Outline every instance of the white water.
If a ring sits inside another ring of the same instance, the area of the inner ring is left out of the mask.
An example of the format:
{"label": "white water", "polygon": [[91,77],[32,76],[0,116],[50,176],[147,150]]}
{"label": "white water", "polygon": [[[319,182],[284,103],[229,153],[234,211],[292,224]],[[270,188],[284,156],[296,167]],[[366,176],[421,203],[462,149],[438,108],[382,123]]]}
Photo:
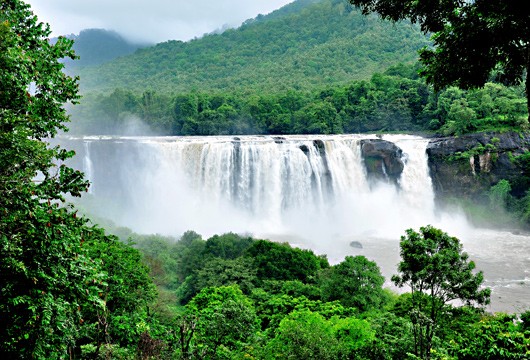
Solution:
{"label": "white water", "polygon": [[[92,161],[90,153],[90,141],[85,141],[83,144],[84,149],[83,164],[83,170],[87,179],[89,179],[89,180],[93,178],[93,168]],[[94,184],[91,184],[88,191],[89,194],[92,194],[94,190]]]}
{"label": "white water", "polygon": [[[405,166],[397,188],[394,184],[369,181],[361,158],[360,140],[375,136],[346,135],[342,136],[288,136],[281,139],[269,137],[187,137],[84,138],[82,147],[85,171],[92,183],[92,196],[105,204],[102,212],[118,223],[141,233],[158,233],[177,236],[187,230],[194,230],[206,238],[214,234],[229,232],[249,233],[255,236],[290,242],[327,255],[332,262],[339,262],[347,255],[361,254],[376,261],[387,279],[395,272],[399,257],[399,239],[405,230],[431,224],[461,239],[467,252],[486,276],[486,284],[494,289],[491,310],[520,311],[530,307],[530,240],[526,237],[499,232],[474,229],[467,225],[464,215],[437,213],[434,206],[434,196],[428,169],[426,153],[427,140],[414,136],[387,135],[382,138],[394,143],[403,150]],[[323,140],[325,157],[314,144],[313,140]],[[364,247],[356,250],[349,246],[351,241],[359,241]]]}
{"label": "white water", "polygon": [[[398,186],[388,183],[369,183],[361,157],[360,140],[368,136],[301,137],[290,136],[281,140],[270,137],[246,137],[239,141],[232,137],[136,138],[98,139],[84,139],[84,171],[92,184],[92,195],[106,197],[124,207],[122,212],[114,216],[117,221],[139,232],[152,233],[179,234],[191,228],[206,236],[227,231],[249,232],[258,235],[299,237],[321,243],[325,240],[370,234],[374,236],[399,236],[405,228],[438,223],[434,210],[432,185],[429,176],[425,151],[427,140],[410,136],[385,136],[386,140],[393,142],[404,150],[405,167]],[[313,140],[323,140],[325,157],[314,144]],[[119,189],[114,194],[104,188]]]}

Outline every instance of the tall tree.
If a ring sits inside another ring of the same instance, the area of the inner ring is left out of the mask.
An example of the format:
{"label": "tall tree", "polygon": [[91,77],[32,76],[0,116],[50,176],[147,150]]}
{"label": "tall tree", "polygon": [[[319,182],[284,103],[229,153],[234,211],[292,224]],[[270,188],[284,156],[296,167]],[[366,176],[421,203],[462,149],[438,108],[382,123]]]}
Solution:
{"label": "tall tree", "polygon": [[423,64],[422,75],[437,89],[450,85],[456,85],[462,88],[482,87],[491,77],[492,73],[506,84],[520,84],[524,79],[527,98],[527,106],[530,120],[530,79],[527,75],[530,69],[530,8],[518,1],[467,0],[449,0],[445,1],[433,0],[416,1],[412,0],[349,0],[351,4],[360,7],[364,14],[378,13],[382,18],[397,21],[407,18],[414,22],[419,22],[424,33],[432,33],[433,48],[425,48],[420,51],[420,59]]}
{"label": "tall tree", "polygon": [[[13,359],[21,358],[54,359],[72,357],[79,340],[83,337],[89,321],[96,321],[89,315],[106,313],[114,310],[105,304],[104,294],[108,294],[108,302],[113,301],[118,309],[137,307],[136,298],[124,303],[131,293],[139,283],[135,278],[112,269],[119,263],[108,259],[118,251],[110,249],[117,240],[86,224],[87,220],[77,216],[75,209],[66,203],[66,195],[79,196],[89,186],[82,173],[63,164],[74,153],[48,143],[59,131],[66,130],[67,116],[63,104],[77,101],[77,80],[64,75],[59,59],[66,57],[74,58],[71,41],[61,37],[55,44],[49,43],[50,27],[39,22],[26,3],[18,0],[1,0],[0,5],[0,323],[0,358]],[[134,293],[137,298],[146,299],[151,297],[140,295],[149,280],[145,271],[139,274],[143,280],[141,291]],[[104,245],[108,251],[105,266],[95,254]],[[138,268],[139,254],[132,254],[126,263],[133,269]],[[106,289],[107,285],[121,284],[121,288]],[[124,276],[129,276],[130,282],[123,281]],[[89,328],[97,328],[93,322]]]}
{"label": "tall tree", "polygon": [[476,303],[481,305],[489,303],[490,289],[480,289],[483,281],[483,272],[473,273],[475,266],[474,261],[468,261],[468,256],[463,250],[462,245],[459,240],[432,226],[420,227],[419,233],[409,228],[406,232],[407,236],[401,236],[400,247],[401,261],[398,266],[399,275],[394,275],[391,280],[399,287],[408,286],[412,294],[412,307],[410,314],[414,329],[415,351],[418,356],[429,360],[433,337],[436,333],[449,302],[456,300],[469,304]]}
{"label": "tall tree", "polygon": [[81,302],[98,300],[96,287],[87,288],[84,281],[100,281],[95,266],[84,255],[79,241],[86,233],[81,221],[69,209],[57,206],[66,192],[77,196],[87,185],[80,173],[58,164],[72,154],[58,148],[49,148],[41,139],[54,136],[67,118],[62,106],[64,102],[77,99],[77,83],[62,73],[59,58],[74,55],[70,50],[71,42],[61,39],[53,46],[46,39],[49,29],[37,20],[26,4],[17,0],[0,1],[0,242],[0,323],[0,352],[9,358],[54,358],[62,356],[74,343],[81,318],[80,310]]}

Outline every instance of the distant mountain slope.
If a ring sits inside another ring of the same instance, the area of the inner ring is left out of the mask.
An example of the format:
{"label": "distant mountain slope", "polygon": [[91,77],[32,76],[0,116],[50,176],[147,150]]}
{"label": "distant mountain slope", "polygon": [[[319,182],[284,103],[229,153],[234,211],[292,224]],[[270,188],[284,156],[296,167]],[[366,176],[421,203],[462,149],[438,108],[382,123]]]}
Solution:
{"label": "distant mountain slope", "polygon": [[418,49],[428,44],[428,40],[417,27],[406,22],[394,24],[372,17],[364,17],[344,0],[298,0],[268,15],[247,21],[241,27],[187,42],[171,41],[137,51],[133,54],[96,67],[85,68],[80,72],[82,91],[110,91],[118,87],[139,91],[150,89],[166,92],[183,92],[195,89],[207,90],[240,91],[254,90],[281,91],[287,89],[309,89],[361,79],[368,79],[373,73],[382,71],[394,64],[416,61]]}
{"label": "distant mountain slope", "polygon": [[77,35],[68,35],[67,37],[74,40],[73,48],[80,59],[73,61],[68,58],[65,62],[67,68],[71,70],[93,65],[99,65],[110,61],[122,56],[131,54],[139,48],[143,48],[148,46],[148,44],[133,43],[125,39],[118,33],[110,30],[100,29],[84,29]]}

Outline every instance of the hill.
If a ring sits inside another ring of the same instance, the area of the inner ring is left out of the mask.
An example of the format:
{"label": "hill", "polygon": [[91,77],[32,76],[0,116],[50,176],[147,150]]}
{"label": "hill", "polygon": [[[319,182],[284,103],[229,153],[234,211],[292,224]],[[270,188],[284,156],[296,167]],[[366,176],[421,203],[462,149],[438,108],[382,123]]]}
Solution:
{"label": "hill", "polygon": [[86,29],[81,31],[78,35],[68,35],[67,37],[75,41],[73,47],[76,53],[81,58],[74,61],[68,58],[64,61],[68,72],[75,72],[80,68],[102,64],[123,56],[131,54],[138,49],[150,46],[147,44],[134,43],[125,39],[118,33],[110,30],[100,29]]}
{"label": "hill", "polygon": [[353,80],[368,79],[375,72],[383,71],[393,64],[414,62],[417,57],[416,50],[428,44],[428,40],[420,31],[418,27],[406,22],[392,24],[373,17],[366,17],[343,0],[298,0],[266,16],[261,15],[247,21],[237,29],[231,29],[219,34],[211,34],[188,42],[170,41],[139,50],[132,54],[101,65],[88,67],[80,71],[82,92],[95,91],[108,92],[118,87],[138,92],[149,88],[161,92],[187,92],[195,89],[209,91],[241,91],[258,90],[277,91],[321,88],[326,85],[343,84]]}

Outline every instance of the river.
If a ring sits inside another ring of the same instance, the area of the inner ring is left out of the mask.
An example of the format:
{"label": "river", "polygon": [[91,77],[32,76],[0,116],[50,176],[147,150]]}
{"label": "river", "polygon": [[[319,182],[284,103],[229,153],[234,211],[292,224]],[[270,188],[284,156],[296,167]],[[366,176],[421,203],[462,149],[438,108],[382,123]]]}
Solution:
{"label": "river", "polygon": [[[78,154],[76,166],[83,170],[92,183],[89,196],[97,205],[98,214],[140,233],[156,233],[177,236],[188,230],[193,230],[205,236],[231,231],[290,243],[327,255],[332,263],[340,262],[346,255],[363,255],[377,262],[386,278],[390,279],[399,261],[399,239],[409,227],[415,229],[429,224],[440,228],[461,240],[467,253],[485,275],[485,285],[492,289],[492,302],[488,309],[492,311],[520,312],[530,308],[530,237],[507,232],[473,228],[467,223],[464,213],[440,213],[435,207],[434,197],[425,150],[429,140],[409,135],[384,135],[383,139],[394,143],[402,149],[405,166],[397,185],[389,181],[373,181],[367,176],[360,150],[361,139],[378,138],[374,135],[334,135],[326,136],[166,137],[87,137],[66,139],[67,146],[75,148]],[[350,247],[352,241],[360,242],[362,248]]]}

